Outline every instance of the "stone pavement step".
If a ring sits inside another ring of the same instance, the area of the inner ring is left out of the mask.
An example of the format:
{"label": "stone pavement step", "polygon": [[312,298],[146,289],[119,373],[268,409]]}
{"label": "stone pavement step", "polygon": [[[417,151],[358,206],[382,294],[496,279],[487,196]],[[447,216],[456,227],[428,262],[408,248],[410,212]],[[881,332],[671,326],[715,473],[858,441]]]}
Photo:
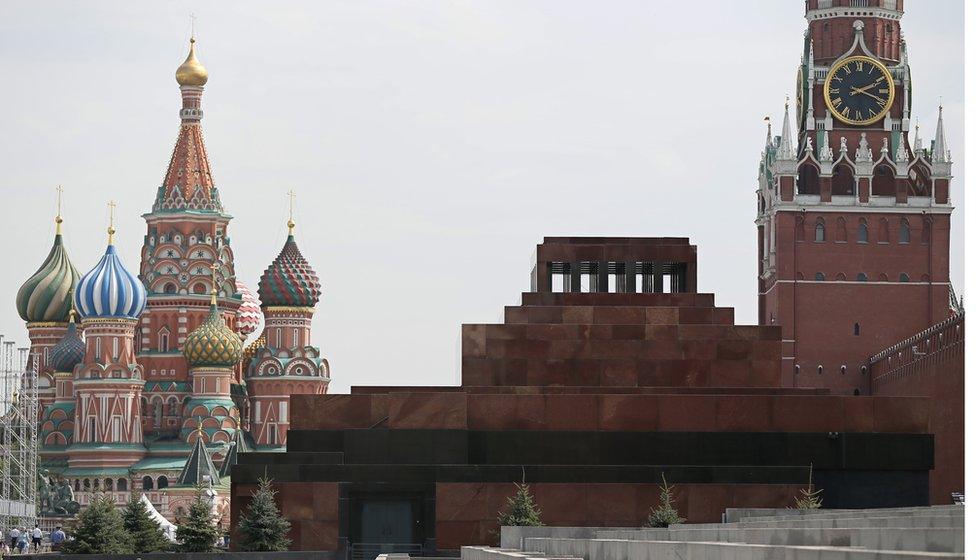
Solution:
{"label": "stone pavement step", "polygon": [[965,506],[949,505],[943,506],[933,506],[898,508],[859,509],[815,510],[783,509],[741,509],[731,508],[726,510],[726,522],[759,521],[774,521],[799,518],[808,519],[822,519],[842,517],[884,517],[930,515],[965,515]]}
{"label": "stone pavement step", "polygon": [[597,532],[597,539],[648,540],[658,540],[700,542],[723,542],[772,545],[851,547],[856,546],[880,550],[902,550],[936,552],[964,552],[964,530],[959,528],[786,528],[745,529],[735,528],[698,528],[694,525],[670,527],[664,537],[659,529]]}
{"label": "stone pavement step", "polygon": [[880,550],[849,547],[823,547],[704,542],[642,541],[587,539],[564,539],[526,538],[525,550],[547,555],[564,555],[587,560],[673,560],[684,559],[707,560],[768,560],[772,559],[795,560],[954,560],[965,558],[962,553],[916,552]]}
{"label": "stone pavement step", "polygon": [[965,517],[961,515],[942,515],[871,517],[857,517],[853,516],[848,517],[820,519],[792,518],[784,518],[773,521],[744,521],[733,523],[714,523],[694,524],[693,527],[704,529],[733,528],[890,528],[960,528],[965,526]]}

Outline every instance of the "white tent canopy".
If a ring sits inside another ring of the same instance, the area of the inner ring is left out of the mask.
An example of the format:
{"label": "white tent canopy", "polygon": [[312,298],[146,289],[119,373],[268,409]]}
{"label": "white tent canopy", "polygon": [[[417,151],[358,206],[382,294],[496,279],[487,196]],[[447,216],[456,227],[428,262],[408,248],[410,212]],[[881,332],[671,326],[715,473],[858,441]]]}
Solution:
{"label": "white tent canopy", "polygon": [[158,523],[163,530],[165,535],[171,542],[175,542],[176,538],[176,525],[168,521],[153,505],[144,492],[141,496],[140,500],[145,504],[151,518]]}

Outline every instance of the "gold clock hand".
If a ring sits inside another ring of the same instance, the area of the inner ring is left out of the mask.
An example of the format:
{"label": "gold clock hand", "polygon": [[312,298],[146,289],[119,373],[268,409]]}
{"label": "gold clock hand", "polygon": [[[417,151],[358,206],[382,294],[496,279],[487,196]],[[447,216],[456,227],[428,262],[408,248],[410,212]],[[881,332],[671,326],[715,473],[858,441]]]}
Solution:
{"label": "gold clock hand", "polygon": [[854,88],[853,93],[859,93],[867,95],[879,101],[885,102],[887,101],[869,92],[862,90],[858,88]]}

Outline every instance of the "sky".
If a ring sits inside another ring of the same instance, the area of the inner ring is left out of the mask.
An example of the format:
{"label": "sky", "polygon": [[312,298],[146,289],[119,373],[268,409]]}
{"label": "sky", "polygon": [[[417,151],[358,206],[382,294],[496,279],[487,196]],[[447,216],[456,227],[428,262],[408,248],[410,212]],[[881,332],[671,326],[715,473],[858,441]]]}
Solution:
{"label": "sky", "polygon": [[[535,0],[371,1],[237,2],[14,1],[0,2],[0,103],[5,108],[0,137],[0,214],[6,258],[0,282],[0,333],[25,344],[26,332],[13,303],[18,288],[41,263],[52,243],[56,185],[64,185],[65,246],[82,274],[104,253],[109,200],[118,201],[117,246],[128,268],[137,272],[145,222],[177,136],[180,96],[173,72],[186,56],[191,14],[195,14],[198,56],[211,75],[203,98],[204,131],[214,177],[226,210],[234,216],[229,229],[238,274],[251,288],[285,242],[289,189],[295,190],[298,246],[322,278],[324,295],[313,320],[313,341],[330,361],[333,393],[346,393],[351,385],[434,385],[459,383],[460,324],[501,322],[504,305],[517,305],[528,284],[533,248],[546,236],[687,236],[698,248],[699,291],[715,293],[717,305],[734,307],[740,324],[756,324],[755,188],[767,114],[779,129],[785,95],[793,92],[806,24],[801,0],[756,0],[683,2]],[[908,0],[903,25],[912,66],[914,110],[927,143],[942,99],[954,164],[951,278],[960,290],[963,278],[963,1]]]}

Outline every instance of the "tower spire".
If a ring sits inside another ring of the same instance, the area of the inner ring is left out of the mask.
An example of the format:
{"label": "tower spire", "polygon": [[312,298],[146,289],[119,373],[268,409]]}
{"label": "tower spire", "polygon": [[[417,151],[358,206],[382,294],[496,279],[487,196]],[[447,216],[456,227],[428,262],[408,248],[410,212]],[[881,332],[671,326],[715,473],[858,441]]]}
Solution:
{"label": "tower spire", "polygon": [[767,127],[766,146],[768,148],[772,146],[771,118],[768,115],[764,117],[764,121]]}
{"label": "tower spire", "polygon": [[920,136],[918,120],[916,117],[915,130],[915,135],[913,145],[913,151],[917,157],[921,153],[922,147],[922,142]]}
{"label": "tower spire", "polygon": [[784,106],[784,115],[779,146],[777,152],[777,159],[784,160],[792,159],[795,157],[792,139],[792,134],[789,117],[789,97],[787,96]]}
{"label": "tower spire", "polygon": [[945,136],[943,118],[943,107],[940,102],[938,119],[932,151],[932,161],[938,163],[947,163],[951,161],[951,157],[947,146],[947,142]]}

